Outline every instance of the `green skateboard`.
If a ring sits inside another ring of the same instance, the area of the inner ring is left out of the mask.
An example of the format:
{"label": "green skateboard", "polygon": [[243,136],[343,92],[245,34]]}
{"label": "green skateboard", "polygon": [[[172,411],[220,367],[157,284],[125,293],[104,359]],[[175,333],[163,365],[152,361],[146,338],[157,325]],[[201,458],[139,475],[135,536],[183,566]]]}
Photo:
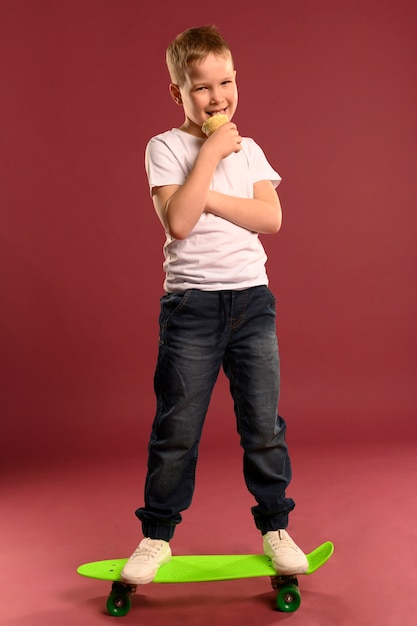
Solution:
{"label": "green skateboard", "polygon": [[[155,583],[187,583],[232,580],[261,577],[271,577],[272,586],[276,593],[276,607],[280,610],[286,612],[296,611],[300,606],[301,598],[296,576],[281,576],[276,573],[268,557],[261,555],[211,555],[189,556],[173,556],[171,560],[160,567],[153,581]],[[128,613],[131,603],[130,596],[136,592],[136,585],[124,583],[120,580],[120,572],[128,559],[121,559],[105,560],[83,564],[76,570],[80,575],[91,578],[112,581],[112,589],[107,601],[107,611],[114,616],[123,616]],[[306,555],[308,560],[309,566],[306,574],[312,574],[329,560],[333,553],[334,547],[332,542],[325,542]]]}

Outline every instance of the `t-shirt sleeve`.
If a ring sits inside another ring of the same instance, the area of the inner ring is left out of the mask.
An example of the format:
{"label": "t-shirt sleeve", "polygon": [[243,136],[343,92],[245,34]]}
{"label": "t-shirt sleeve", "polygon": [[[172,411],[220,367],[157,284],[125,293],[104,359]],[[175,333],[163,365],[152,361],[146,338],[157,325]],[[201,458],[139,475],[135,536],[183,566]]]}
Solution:
{"label": "t-shirt sleeve", "polygon": [[280,175],[272,167],[269,163],[261,147],[252,139],[248,139],[246,143],[248,154],[249,165],[253,184],[262,180],[270,180],[276,188],[282,180]]}
{"label": "t-shirt sleeve", "polygon": [[149,142],[146,148],[145,155],[145,167],[150,188],[173,184],[182,185],[186,179],[186,172],[176,156],[173,149],[160,137],[153,137]]}

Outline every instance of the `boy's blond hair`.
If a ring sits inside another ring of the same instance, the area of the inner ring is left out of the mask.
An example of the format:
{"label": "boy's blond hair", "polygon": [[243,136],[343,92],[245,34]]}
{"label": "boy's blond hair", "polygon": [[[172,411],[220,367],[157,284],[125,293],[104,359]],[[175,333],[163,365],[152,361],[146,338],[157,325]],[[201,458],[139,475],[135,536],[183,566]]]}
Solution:
{"label": "boy's blond hair", "polygon": [[217,55],[231,55],[231,51],[227,43],[213,24],[201,27],[191,28],[178,35],[169,46],[166,53],[166,61],[171,79],[172,83],[180,87],[184,84],[186,76],[186,71],[190,64],[197,62],[205,58],[208,54],[213,53]]}

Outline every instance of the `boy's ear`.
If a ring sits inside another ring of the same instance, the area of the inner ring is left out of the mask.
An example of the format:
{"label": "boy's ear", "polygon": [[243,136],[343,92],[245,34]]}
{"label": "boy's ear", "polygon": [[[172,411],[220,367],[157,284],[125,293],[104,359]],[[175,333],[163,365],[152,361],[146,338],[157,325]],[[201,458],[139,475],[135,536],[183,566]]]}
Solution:
{"label": "boy's ear", "polygon": [[173,99],[175,103],[181,106],[182,105],[182,101],[181,94],[179,87],[176,85],[171,83],[169,87],[170,94]]}

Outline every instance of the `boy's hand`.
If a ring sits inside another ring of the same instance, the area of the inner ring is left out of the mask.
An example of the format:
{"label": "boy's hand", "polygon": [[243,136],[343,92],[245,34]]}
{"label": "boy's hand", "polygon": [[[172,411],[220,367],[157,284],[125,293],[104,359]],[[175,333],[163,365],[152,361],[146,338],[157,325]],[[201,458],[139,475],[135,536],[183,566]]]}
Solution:
{"label": "boy's hand", "polygon": [[236,124],[232,122],[228,122],[213,132],[204,143],[201,149],[207,151],[219,161],[234,153],[238,153],[241,149],[241,144],[242,138],[239,133]]}

